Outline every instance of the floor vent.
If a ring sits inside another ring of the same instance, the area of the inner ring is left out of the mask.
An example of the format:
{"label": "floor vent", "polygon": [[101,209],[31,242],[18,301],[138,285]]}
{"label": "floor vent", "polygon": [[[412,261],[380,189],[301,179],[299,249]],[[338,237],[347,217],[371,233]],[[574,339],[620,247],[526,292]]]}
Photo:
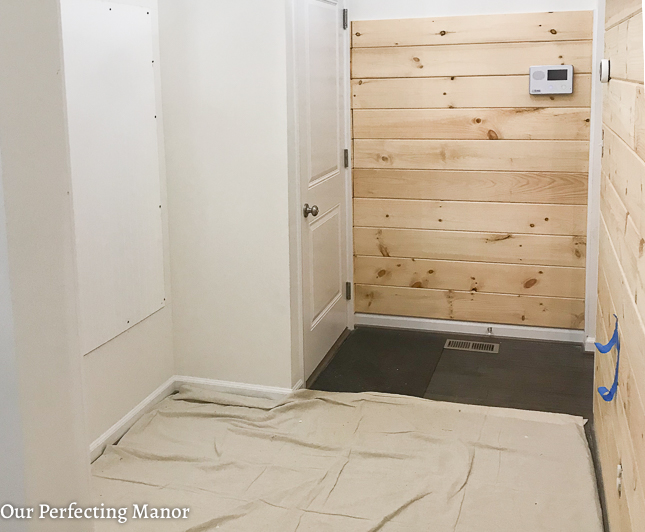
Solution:
{"label": "floor vent", "polygon": [[467,341],[448,339],[445,344],[444,349],[458,350],[465,351],[487,353],[499,353],[499,344]]}

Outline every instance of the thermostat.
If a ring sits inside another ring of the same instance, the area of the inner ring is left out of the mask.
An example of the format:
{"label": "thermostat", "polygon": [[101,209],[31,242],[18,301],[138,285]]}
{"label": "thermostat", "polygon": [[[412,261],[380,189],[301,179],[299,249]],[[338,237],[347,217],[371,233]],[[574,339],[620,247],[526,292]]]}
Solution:
{"label": "thermostat", "polygon": [[544,65],[542,66],[534,66],[530,67],[530,94],[538,95],[561,94],[572,94],[573,90],[573,65]]}

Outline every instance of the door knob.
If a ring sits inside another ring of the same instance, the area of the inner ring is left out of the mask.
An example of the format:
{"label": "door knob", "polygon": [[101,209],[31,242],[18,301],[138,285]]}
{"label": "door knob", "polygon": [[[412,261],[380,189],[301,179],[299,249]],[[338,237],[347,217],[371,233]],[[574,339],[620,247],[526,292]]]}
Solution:
{"label": "door knob", "polygon": [[305,204],[303,210],[304,217],[307,218],[310,214],[315,217],[319,214],[319,209],[317,205],[314,205],[310,207],[309,204]]}

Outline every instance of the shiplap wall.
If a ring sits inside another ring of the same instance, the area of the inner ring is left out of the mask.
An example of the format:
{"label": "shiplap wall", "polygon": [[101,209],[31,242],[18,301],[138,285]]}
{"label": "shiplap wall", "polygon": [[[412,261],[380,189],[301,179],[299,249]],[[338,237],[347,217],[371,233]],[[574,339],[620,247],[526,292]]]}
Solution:
{"label": "shiplap wall", "polygon": [[[584,328],[586,213],[589,146],[593,13],[588,11],[396,20],[357,21],[352,24],[352,74],[356,312],[579,329]],[[528,90],[530,65],[574,64],[574,94],[554,96],[531,96]]]}
{"label": "shiplap wall", "polygon": [[[614,313],[619,317],[622,349],[618,391],[614,401],[606,403],[595,393],[594,417],[611,532],[640,532],[645,526],[645,371],[645,257],[645,195],[642,188],[645,183],[645,97],[643,87],[643,24],[640,0],[606,0],[605,57],[611,60],[611,81],[604,88],[603,122],[604,144],[602,166],[599,287],[596,337],[604,344],[614,331]],[[614,378],[616,352],[609,355],[596,354],[596,386],[610,386]],[[623,466],[623,491],[619,494],[616,485],[618,464]]]}

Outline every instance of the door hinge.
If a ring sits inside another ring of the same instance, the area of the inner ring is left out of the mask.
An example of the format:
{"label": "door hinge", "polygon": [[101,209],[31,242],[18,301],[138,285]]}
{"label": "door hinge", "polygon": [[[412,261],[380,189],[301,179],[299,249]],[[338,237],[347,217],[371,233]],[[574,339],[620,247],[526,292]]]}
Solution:
{"label": "door hinge", "polygon": [[344,166],[345,168],[349,168],[349,151],[350,150],[346,149],[344,151]]}
{"label": "door hinge", "polygon": [[348,17],[348,9],[343,9],[343,29],[348,29],[349,22]]}
{"label": "door hinge", "polygon": [[351,300],[352,298],[352,283],[350,282],[346,282],[346,292],[345,296],[347,300]]}

